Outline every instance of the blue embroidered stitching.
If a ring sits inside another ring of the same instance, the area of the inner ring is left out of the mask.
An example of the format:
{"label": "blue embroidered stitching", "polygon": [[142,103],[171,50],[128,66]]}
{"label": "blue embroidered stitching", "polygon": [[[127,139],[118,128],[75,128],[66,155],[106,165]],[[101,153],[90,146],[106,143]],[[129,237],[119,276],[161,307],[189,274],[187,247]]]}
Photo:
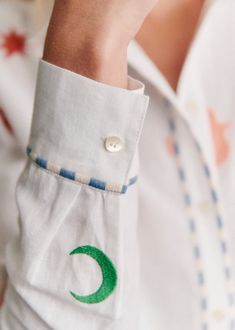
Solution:
{"label": "blue embroidered stitching", "polygon": [[[216,227],[217,227],[220,238],[221,253],[222,255],[224,266],[224,277],[227,284],[227,297],[229,306],[234,308],[235,303],[234,299],[235,295],[235,291],[232,279],[232,268],[231,261],[229,257],[229,254],[227,240],[227,233],[225,227],[225,223],[221,214],[221,210],[220,209],[218,192],[216,191],[215,187],[210,170],[202,152],[201,147],[198,142],[194,139],[195,144],[198,151],[200,155],[203,165],[205,175],[209,183],[211,199],[215,206],[216,213],[215,218]],[[230,328],[234,330],[235,322],[234,317],[231,317],[230,324]]]}
{"label": "blue embroidered stitching", "polygon": [[[202,261],[202,256],[197,237],[198,237],[196,219],[190,215],[188,219],[189,223],[189,229],[191,234],[192,240],[194,244],[192,248],[196,266],[197,270],[197,274],[198,284],[201,292],[200,305],[203,315],[205,314],[208,309],[208,300],[205,294],[206,290],[206,281],[202,266],[203,262]],[[186,172],[181,163],[180,158],[180,147],[176,140],[176,127],[173,118],[169,118],[168,123],[171,134],[173,141],[174,154],[176,159],[177,170],[179,179],[182,185],[184,193],[183,198],[184,196],[184,201],[189,214],[191,209],[192,203],[192,197],[188,190],[187,183],[187,179]],[[202,330],[208,330],[208,323],[203,319],[202,326]]]}
{"label": "blue embroidered stitching", "polygon": [[47,170],[67,179],[81,183],[92,187],[100,190],[114,192],[123,194],[127,192],[128,187],[136,183],[136,182],[138,178],[137,176],[130,178],[128,183],[127,185],[123,184],[108,183],[104,181],[91,177],[83,176],[79,174],[74,171],[68,170],[55,164],[53,164],[39,156],[37,153],[33,152],[31,147],[27,147],[27,154],[30,159],[36,164],[42,168]]}

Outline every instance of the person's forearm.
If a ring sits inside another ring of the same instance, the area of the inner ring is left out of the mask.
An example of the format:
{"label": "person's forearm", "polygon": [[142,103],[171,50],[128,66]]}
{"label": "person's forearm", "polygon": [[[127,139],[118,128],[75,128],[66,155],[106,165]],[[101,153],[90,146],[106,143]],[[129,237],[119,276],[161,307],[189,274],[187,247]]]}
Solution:
{"label": "person's forearm", "polygon": [[76,0],[55,0],[54,8],[47,35],[43,59],[54,64],[70,70],[98,81],[118,87],[127,88],[127,52],[128,44],[138,31],[147,15],[157,1],[158,0],[101,0],[97,1],[91,0],[82,1]]}
{"label": "person's forearm", "polygon": [[75,72],[100,82],[123,88],[127,88],[127,44],[115,39],[115,35],[110,33],[109,28],[104,26],[97,28],[87,25],[74,14],[72,5],[66,4],[62,1],[57,1],[55,5],[49,26],[45,45],[43,59],[51,63]]}

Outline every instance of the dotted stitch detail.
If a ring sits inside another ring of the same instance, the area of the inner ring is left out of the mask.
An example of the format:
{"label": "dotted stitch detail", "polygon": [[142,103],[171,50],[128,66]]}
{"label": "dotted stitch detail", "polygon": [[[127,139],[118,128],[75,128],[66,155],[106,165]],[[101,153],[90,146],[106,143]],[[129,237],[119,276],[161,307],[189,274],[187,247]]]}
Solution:
{"label": "dotted stitch detail", "polygon": [[[176,127],[173,118],[169,118],[168,122],[170,131],[173,138],[174,144],[174,153],[176,161],[179,180],[181,182],[184,194],[184,201],[186,206],[188,210],[189,216],[188,220],[189,222],[189,228],[191,235],[193,243],[193,248],[192,246],[193,254],[197,271],[197,275],[198,285],[200,289],[201,294],[200,303],[200,307],[202,311],[204,317],[208,307],[208,302],[207,298],[205,294],[206,290],[205,288],[206,284],[205,276],[203,272],[202,263],[202,256],[197,237],[197,226],[195,218],[192,215],[191,208],[192,202],[192,198],[188,190],[186,173],[181,163],[180,158],[180,148],[178,143],[177,143],[175,135],[176,131]],[[203,318],[202,329],[204,330],[208,330],[208,325],[205,317],[205,321]]]}
{"label": "dotted stitch detail", "polygon": [[54,173],[62,177],[84,184],[88,185],[99,190],[115,192],[123,194],[126,193],[129,186],[135,184],[138,178],[137,176],[133,177],[129,179],[129,183],[127,185],[123,185],[112,183],[108,183],[104,181],[91,177],[83,176],[73,171],[69,170],[66,169],[54,164],[44,159],[36,153],[32,151],[31,147],[27,147],[27,154],[30,159],[35,163],[42,168]]}
{"label": "dotted stitch detail", "polygon": [[[221,253],[223,258],[224,266],[224,277],[227,284],[227,295],[228,303],[231,309],[234,309],[234,302],[235,292],[233,283],[232,278],[232,267],[228,249],[227,238],[227,234],[225,228],[225,223],[222,217],[220,209],[219,201],[219,197],[214,184],[210,170],[203,155],[202,150],[198,142],[194,139],[196,146],[201,158],[203,165],[205,175],[207,178],[209,183],[210,191],[211,198],[215,206],[216,213],[215,218],[216,225],[217,227],[220,240]],[[233,316],[230,321],[230,328],[234,330],[235,320]]]}

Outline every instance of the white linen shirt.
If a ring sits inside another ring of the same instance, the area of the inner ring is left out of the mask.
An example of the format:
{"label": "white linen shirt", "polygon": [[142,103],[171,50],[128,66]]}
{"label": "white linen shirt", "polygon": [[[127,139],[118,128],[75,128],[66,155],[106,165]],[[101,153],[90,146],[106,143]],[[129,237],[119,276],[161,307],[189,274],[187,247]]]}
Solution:
{"label": "white linen shirt", "polygon": [[[134,39],[128,50],[129,84],[127,90],[103,84],[40,60],[46,29],[32,33],[32,4],[15,1],[0,2],[0,144],[1,166],[0,175],[1,210],[0,217],[0,284],[4,289],[7,272],[7,286],[1,307],[0,330],[76,330],[235,330],[234,270],[235,262],[235,112],[235,24],[235,0],[214,0],[206,2],[200,24],[185,61],[176,92],[172,90],[164,77]],[[20,173],[16,193],[17,209],[14,200],[15,184]],[[33,102],[34,106],[32,126],[30,130]]]}

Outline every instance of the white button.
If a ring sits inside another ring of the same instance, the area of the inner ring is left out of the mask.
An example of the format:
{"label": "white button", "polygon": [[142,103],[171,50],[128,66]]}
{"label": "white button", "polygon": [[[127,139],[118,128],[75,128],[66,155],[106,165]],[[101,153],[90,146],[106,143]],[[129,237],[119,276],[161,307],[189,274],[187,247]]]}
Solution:
{"label": "white button", "polygon": [[224,320],[225,316],[225,312],[224,314],[223,310],[217,309],[213,311],[212,312],[212,318],[216,321],[220,321]]}
{"label": "white button", "polygon": [[120,151],[123,148],[124,144],[120,137],[114,136],[110,136],[105,139],[105,143],[104,144],[107,151],[112,152],[116,152]]}

